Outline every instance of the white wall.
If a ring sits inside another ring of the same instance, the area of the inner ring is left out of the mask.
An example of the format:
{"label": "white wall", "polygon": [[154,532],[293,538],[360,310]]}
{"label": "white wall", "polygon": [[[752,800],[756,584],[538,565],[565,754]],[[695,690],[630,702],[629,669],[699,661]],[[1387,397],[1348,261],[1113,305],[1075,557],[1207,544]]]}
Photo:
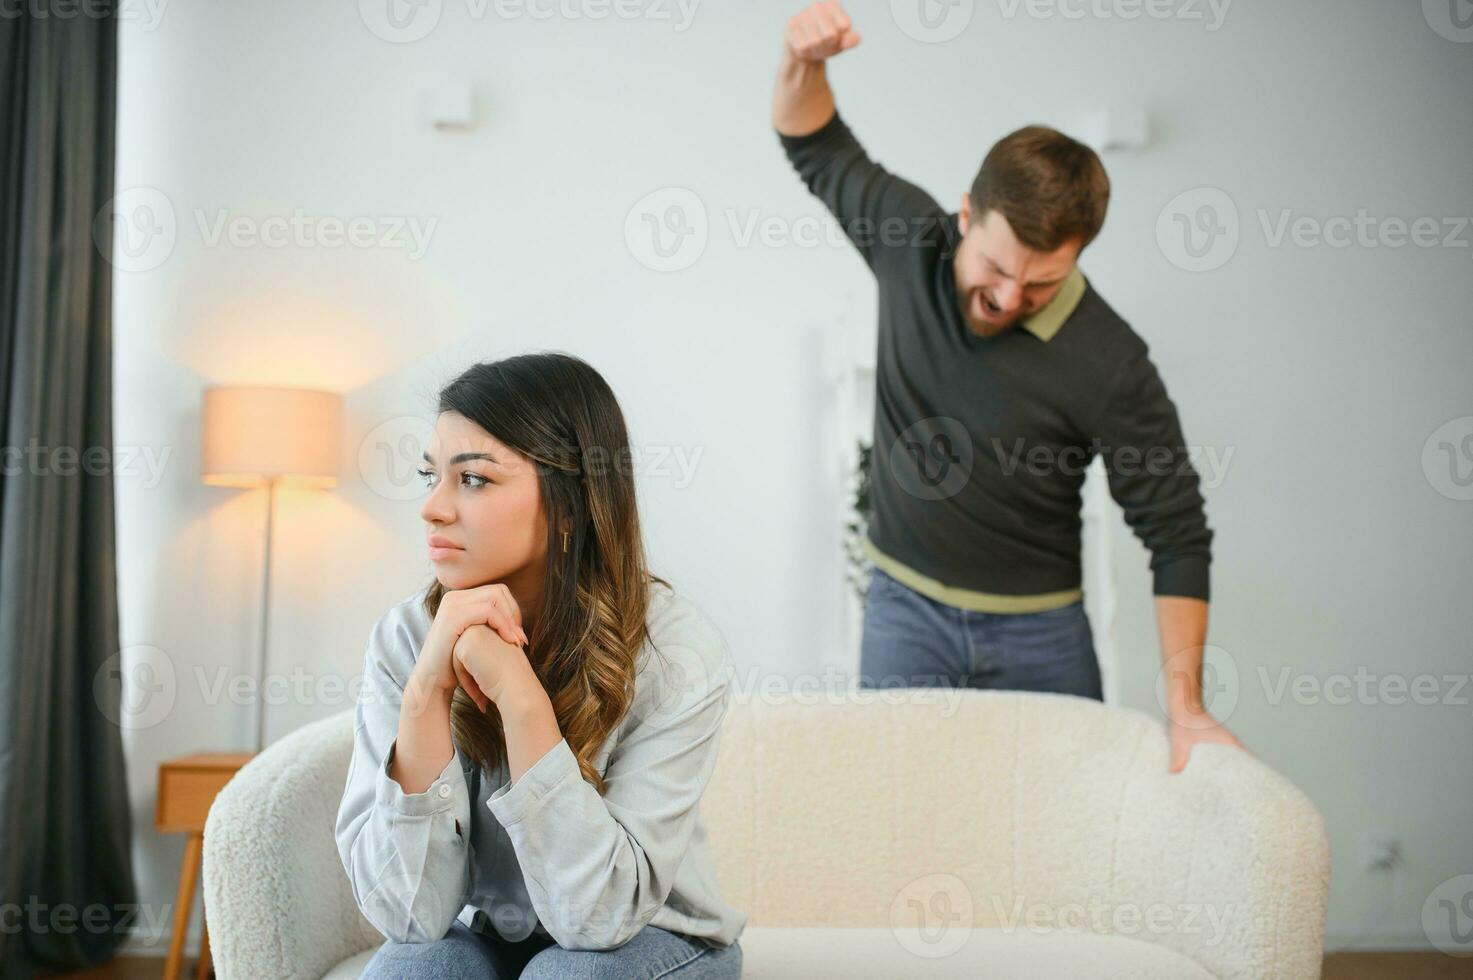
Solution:
{"label": "white wall", "polygon": [[[156,764],[181,752],[246,746],[253,709],[209,694],[218,676],[250,676],[256,642],[263,495],[206,487],[198,481],[199,396],[203,385],[246,381],[343,390],[350,410],[340,489],[283,496],[277,520],[272,657],[275,670],[351,678],[375,618],[427,579],[416,501],[389,499],[359,475],[360,447],[429,414],[436,388],[474,360],[554,347],[588,358],[615,386],[640,447],[676,449],[697,462],[694,479],[642,472],[642,512],[656,569],[696,596],[724,626],[745,678],[853,669],[855,654],[834,641],[841,620],[832,325],[839,315],[872,330],[874,289],[860,260],[843,246],[767,246],[737,237],[751,215],[787,223],[822,213],[788,168],[766,119],[780,31],[794,4],[706,3],[669,19],[513,18],[472,0],[443,0],[435,29],[415,43],[389,43],[371,32],[353,2],[176,3],[123,24],[118,187],[174,217],[177,238],[116,276],[117,444],[168,454],[161,478],[118,477],[123,640],[132,659],[172,668],[176,684],[166,712],[127,733],[142,899],[170,903],[182,844],[151,830]],[[1257,212],[1444,218],[1473,215],[1472,45],[1439,37],[1415,4],[1311,3],[1168,7],[1169,18],[1064,17],[1051,7],[963,2],[952,10],[971,19],[954,40],[926,44],[902,31],[886,3],[852,4],[865,41],[831,70],[842,111],[875,157],[955,206],[991,141],[1032,120],[1074,131],[1106,103],[1142,104],[1152,115],[1148,149],[1106,156],[1114,187],[1109,222],[1082,264],[1104,295],[1150,343],[1193,442],[1232,455],[1225,478],[1206,492],[1216,539],[1211,640],[1237,668],[1230,727],[1323,808],[1333,837],[1332,946],[1386,908],[1360,945],[1424,945],[1422,902],[1441,880],[1473,869],[1469,690],[1462,705],[1272,704],[1257,673],[1468,674],[1471,503],[1438,493],[1422,464],[1423,443],[1444,422],[1473,415],[1469,230],[1458,247],[1303,247],[1268,243]],[[207,244],[196,222],[222,209],[249,222],[300,210],[317,219],[396,218],[435,223],[422,257],[394,248]],[[1152,711],[1156,653],[1144,553],[1117,521],[1113,536],[1121,701]],[[625,245],[626,216],[645,195],[675,186],[695,192],[710,222],[704,253],[682,271],[653,272]],[[1221,188],[1241,218],[1237,251],[1214,271],[1186,272],[1157,239],[1158,216],[1181,191]],[[415,123],[418,93],[453,78],[473,85],[479,121],[470,133],[433,133]],[[1367,829],[1399,835],[1407,869],[1405,892],[1388,909],[1389,881],[1360,871],[1355,848]],[[349,705],[328,695],[273,707],[271,736]]]}

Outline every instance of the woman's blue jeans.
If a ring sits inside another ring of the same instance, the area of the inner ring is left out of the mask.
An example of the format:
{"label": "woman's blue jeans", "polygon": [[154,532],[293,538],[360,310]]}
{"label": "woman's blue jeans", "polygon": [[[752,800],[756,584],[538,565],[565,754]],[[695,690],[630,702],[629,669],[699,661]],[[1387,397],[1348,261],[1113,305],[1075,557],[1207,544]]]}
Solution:
{"label": "woman's blue jeans", "polygon": [[868,688],[911,687],[962,687],[1057,692],[1103,700],[1100,670],[1082,601],[1044,612],[1009,614],[977,612],[941,603],[911,589],[876,567],[866,596],[858,686]]}
{"label": "woman's blue jeans", "polygon": [[360,975],[361,980],[590,980],[653,980],[668,977],[684,980],[739,980],[743,955],[737,942],[723,948],[648,924],[624,945],[608,951],[568,950],[538,932],[516,942],[494,935],[478,934],[457,920],[444,938],[432,943],[383,943]]}

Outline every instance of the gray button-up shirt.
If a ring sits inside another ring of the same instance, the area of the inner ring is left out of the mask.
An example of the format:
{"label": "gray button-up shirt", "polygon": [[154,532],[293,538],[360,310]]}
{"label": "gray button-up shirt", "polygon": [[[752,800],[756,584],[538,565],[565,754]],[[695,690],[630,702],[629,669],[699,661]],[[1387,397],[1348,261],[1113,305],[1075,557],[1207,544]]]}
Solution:
{"label": "gray button-up shirt", "polygon": [[355,717],[354,749],[334,834],[359,907],[378,931],[398,942],[427,942],[443,938],[456,918],[475,930],[519,941],[536,930],[568,949],[610,949],[624,944],[648,923],[726,946],[738,938],[748,917],[722,900],[698,804],[717,761],[720,728],[729,704],[734,669],[726,642],[714,624],[692,601],[657,583],[651,586],[647,620],[650,636],[638,654],[634,701],[592,760],[607,782],[604,796],[584,779],[565,738],[510,784],[504,759],[493,773],[476,765],[460,749],[424,793],[406,794],[389,774],[403,690],[430,627],[421,592],[402,600],[384,615],[370,632]]}

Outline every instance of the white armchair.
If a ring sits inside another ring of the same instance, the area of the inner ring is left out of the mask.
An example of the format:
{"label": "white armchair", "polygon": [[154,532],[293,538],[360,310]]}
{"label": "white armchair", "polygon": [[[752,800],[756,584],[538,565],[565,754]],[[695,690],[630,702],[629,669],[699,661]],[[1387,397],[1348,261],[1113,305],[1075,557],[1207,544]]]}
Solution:
{"label": "white armchair", "polygon": [[[720,763],[701,805],[725,896],[750,916],[741,941],[746,978],[958,977],[1309,978],[1319,977],[1329,877],[1328,845],[1321,815],[1298,789],[1253,756],[1224,746],[1198,745],[1184,773],[1169,774],[1163,725],[1144,714],[1070,696],[988,691],[861,690],[839,695],[735,702],[723,730]],[[247,765],[216,799],[205,830],[204,876],[216,970],[221,980],[354,978],[382,938],[358,912],[334,845],[333,825],[352,747],[352,712],[344,712],[293,732]]]}

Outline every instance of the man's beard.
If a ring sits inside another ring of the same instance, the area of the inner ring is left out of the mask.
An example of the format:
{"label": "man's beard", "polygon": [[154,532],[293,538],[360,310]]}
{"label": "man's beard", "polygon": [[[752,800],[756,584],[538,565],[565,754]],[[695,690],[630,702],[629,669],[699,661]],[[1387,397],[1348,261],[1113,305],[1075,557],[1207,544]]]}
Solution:
{"label": "man's beard", "polygon": [[992,320],[986,319],[984,313],[990,313],[986,308],[981,290],[970,290],[967,295],[966,306],[963,310],[963,318],[974,333],[986,337],[995,336],[1013,327],[1023,316],[1021,311],[1009,317]]}

